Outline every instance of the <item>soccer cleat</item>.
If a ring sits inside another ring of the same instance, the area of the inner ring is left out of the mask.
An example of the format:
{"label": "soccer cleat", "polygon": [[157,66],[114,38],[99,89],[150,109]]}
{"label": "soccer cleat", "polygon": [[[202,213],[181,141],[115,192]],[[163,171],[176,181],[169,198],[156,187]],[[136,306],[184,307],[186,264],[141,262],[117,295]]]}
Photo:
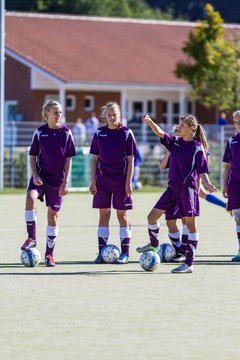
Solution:
{"label": "soccer cleat", "polygon": [[47,267],[55,267],[55,264],[54,259],[51,255],[47,255],[45,259],[45,263]]}
{"label": "soccer cleat", "polygon": [[135,248],[137,249],[135,250],[139,253],[143,253],[149,251],[159,252],[157,251],[159,250],[158,247],[154,247],[150,244],[152,243],[148,243],[148,244],[142,247]]}
{"label": "soccer cleat", "polygon": [[97,256],[97,257],[94,261],[95,264],[100,264],[104,263],[104,261],[101,255],[101,254],[100,252]]}
{"label": "soccer cleat", "polygon": [[185,263],[183,263],[183,264],[176,268],[171,271],[173,273],[192,273],[193,271],[193,266],[189,266]]}
{"label": "soccer cleat", "polygon": [[128,257],[126,253],[121,253],[119,258],[113,263],[118,264],[127,264],[128,262]]}
{"label": "soccer cleat", "polygon": [[30,248],[35,248],[37,244],[37,241],[32,239],[27,239],[21,247],[21,250],[25,250],[26,251],[32,249]]}
{"label": "soccer cleat", "polygon": [[185,262],[186,258],[184,255],[178,254],[171,260],[173,263],[178,263]]}
{"label": "soccer cleat", "polygon": [[237,255],[232,258],[232,262],[240,262],[240,251]]}

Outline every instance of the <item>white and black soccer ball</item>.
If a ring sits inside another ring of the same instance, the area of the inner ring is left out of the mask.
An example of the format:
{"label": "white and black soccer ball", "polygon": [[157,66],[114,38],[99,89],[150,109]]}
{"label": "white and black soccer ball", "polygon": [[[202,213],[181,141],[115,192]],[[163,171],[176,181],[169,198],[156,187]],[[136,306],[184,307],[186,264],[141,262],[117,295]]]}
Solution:
{"label": "white and black soccer ball", "polygon": [[101,250],[101,254],[102,258],[103,259],[105,263],[109,263],[111,264],[115,262],[120,256],[120,252],[119,248],[116,245],[110,244],[108,245],[107,245]]}
{"label": "white and black soccer ball", "polygon": [[25,251],[27,250],[23,250],[20,255],[20,259],[22,264],[26,267],[33,267],[37,266],[40,262],[41,261],[41,257],[40,253],[37,248],[32,248],[32,249]]}
{"label": "white and black soccer ball", "polygon": [[159,267],[160,263],[160,259],[159,254],[153,251],[148,251],[143,253],[142,253],[140,257],[140,264],[142,268],[146,271],[153,271],[157,269]]}
{"label": "white and black soccer ball", "polygon": [[174,245],[172,245],[168,243],[165,243],[160,245],[158,253],[161,260],[161,262],[166,263],[164,262],[169,262],[176,256],[176,252],[173,246]]}

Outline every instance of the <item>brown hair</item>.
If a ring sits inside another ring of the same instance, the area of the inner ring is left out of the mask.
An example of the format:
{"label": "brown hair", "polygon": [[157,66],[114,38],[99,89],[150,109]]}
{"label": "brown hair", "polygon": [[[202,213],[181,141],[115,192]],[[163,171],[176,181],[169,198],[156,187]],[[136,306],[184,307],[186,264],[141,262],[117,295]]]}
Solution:
{"label": "brown hair", "polygon": [[208,150],[209,146],[207,142],[206,136],[206,132],[202,126],[199,123],[197,119],[194,115],[190,114],[187,114],[180,117],[180,120],[187,124],[189,127],[193,127],[193,134],[194,138],[200,142],[202,144],[205,151],[206,153]]}
{"label": "brown hair", "polygon": [[53,100],[49,100],[45,102],[42,107],[42,113],[41,111],[42,118],[42,122],[47,121],[46,116],[46,112],[50,110],[51,108],[55,106],[60,106],[61,108],[61,104],[57,101]]}

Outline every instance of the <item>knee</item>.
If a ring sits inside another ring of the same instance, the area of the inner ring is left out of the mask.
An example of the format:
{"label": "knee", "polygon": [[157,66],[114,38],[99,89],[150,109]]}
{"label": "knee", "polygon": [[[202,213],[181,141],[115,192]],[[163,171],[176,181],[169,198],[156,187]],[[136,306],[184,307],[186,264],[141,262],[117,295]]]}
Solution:
{"label": "knee", "polygon": [[155,218],[152,213],[149,213],[147,217],[148,223],[151,224],[156,223],[157,220]]}
{"label": "knee", "polygon": [[59,214],[59,212],[54,211],[50,209],[49,208],[48,215],[50,220],[57,221]]}
{"label": "knee", "polygon": [[104,221],[108,221],[110,218],[111,213],[110,209],[104,209],[106,210],[102,210],[100,213],[100,219]]}
{"label": "knee", "polygon": [[37,196],[35,196],[30,192],[28,192],[26,198],[26,207],[30,207],[33,208],[35,207],[36,197]]}

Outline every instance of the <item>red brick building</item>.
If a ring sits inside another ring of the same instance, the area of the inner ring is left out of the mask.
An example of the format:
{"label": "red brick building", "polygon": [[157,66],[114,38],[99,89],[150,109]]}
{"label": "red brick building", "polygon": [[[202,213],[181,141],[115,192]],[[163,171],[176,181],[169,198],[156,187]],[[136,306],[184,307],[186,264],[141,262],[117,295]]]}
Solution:
{"label": "red brick building", "polygon": [[181,49],[189,33],[195,27],[194,23],[125,19],[119,19],[76,16],[8,12],[6,16],[6,56],[5,69],[6,87],[5,91],[6,107],[5,116],[7,120],[39,121],[42,104],[46,98],[57,98],[63,105],[63,110],[68,122],[73,122],[79,116],[85,119],[91,111],[96,111],[98,115],[101,106],[108,101],[115,100],[121,104],[123,119],[129,119],[136,115],[140,115],[147,112],[161,122],[171,123],[177,120],[179,115],[188,112],[193,112],[204,122],[215,123],[215,112],[208,111],[191,100],[189,96],[190,86],[182,79],[175,78],[174,70],[177,62],[185,58]]}

